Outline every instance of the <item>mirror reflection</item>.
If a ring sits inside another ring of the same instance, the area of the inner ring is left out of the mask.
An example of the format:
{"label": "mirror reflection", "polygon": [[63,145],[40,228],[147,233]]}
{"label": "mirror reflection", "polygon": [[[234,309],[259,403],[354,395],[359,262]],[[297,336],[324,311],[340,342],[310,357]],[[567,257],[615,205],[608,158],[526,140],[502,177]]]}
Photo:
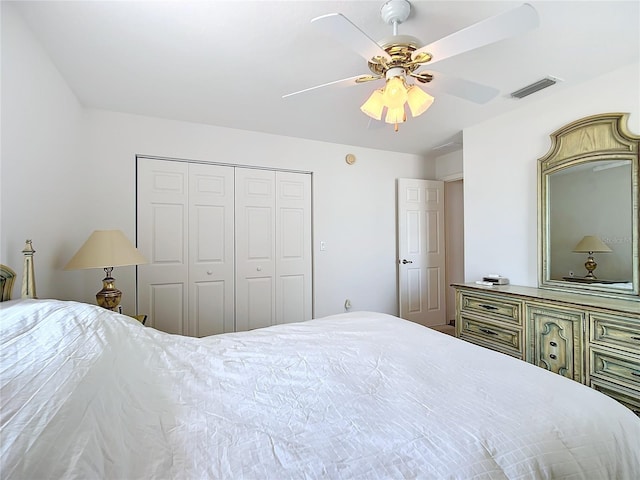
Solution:
{"label": "mirror reflection", "polygon": [[632,251],[632,161],[623,159],[591,161],[566,168],[548,175],[549,267],[549,279],[611,288],[633,290]]}
{"label": "mirror reflection", "polygon": [[538,160],[539,195],[538,216],[539,249],[538,264],[539,287],[576,293],[640,301],[640,220],[637,215],[640,208],[640,137],[630,132],[627,127],[628,113],[604,113],[579,119],[562,127],[551,134],[551,147],[547,154]]}

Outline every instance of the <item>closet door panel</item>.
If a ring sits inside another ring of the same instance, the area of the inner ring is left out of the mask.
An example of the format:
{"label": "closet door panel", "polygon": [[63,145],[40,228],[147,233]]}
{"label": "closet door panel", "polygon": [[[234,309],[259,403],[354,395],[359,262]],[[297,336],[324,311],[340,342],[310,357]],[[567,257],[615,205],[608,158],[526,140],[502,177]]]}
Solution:
{"label": "closet door panel", "polygon": [[269,276],[246,278],[246,305],[247,309],[246,320],[246,327],[242,330],[251,330],[257,328],[267,327],[273,325],[273,316],[272,312],[274,291],[273,284],[273,277]]}
{"label": "closet door panel", "polygon": [[148,312],[147,325],[162,331],[173,334],[185,335],[187,331],[186,317],[185,313],[186,307],[184,300],[186,297],[186,283],[155,282],[147,285],[149,298],[149,309],[143,311]]}
{"label": "closet door panel", "polygon": [[312,319],[312,273],[311,244],[311,175],[288,172],[276,172],[276,230],[277,234],[276,249],[276,323],[287,323]]}
{"label": "closet door panel", "polygon": [[234,228],[234,167],[191,163],[189,169],[189,334],[198,337],[234,331]]}
{"label": "closet door panel", "polygon": [[235,228],[236,250],[236,330],[241,331],[275,324],[275,291],[274,287],[275,265],[275,171],[236,168],[235,195],[235,209],[236,217]]}
{"label": "closet door panel", "polygon": [[177,334],[188,334],[187,310],[188,272],[188,264],[186,240],[188,236],[188,164],[153,159],[138,158],[137,247],[150,263],[138,266],[138,311],[148,315],[147,324],[164,331]]}
{"label": "closet door panel", "polygon": [[[195,282],[191,285],[193,290],[192,294],[194,307],[192,311],[193,320],[195,325],[193,335],[197,337],[202,337],[216,334],[225,333],[224,324],[226,319],[233,324],[233,318],[229,318],[229,314],[226,310],[228,303],[226,299],[229,295],[229,282],[221,280],[219,281]],[[233,297],[233,291],[230,296]]]}

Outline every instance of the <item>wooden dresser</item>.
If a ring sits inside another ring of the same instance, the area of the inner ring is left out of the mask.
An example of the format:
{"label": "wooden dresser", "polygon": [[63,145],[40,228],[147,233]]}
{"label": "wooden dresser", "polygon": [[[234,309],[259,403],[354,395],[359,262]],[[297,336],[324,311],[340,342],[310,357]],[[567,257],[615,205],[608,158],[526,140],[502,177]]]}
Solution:
{"label": "wooden dresser", "polygon": [[453,284],[456,291],[456,337],[513,356],[590,386],[618,400],[640,416],[640,302],[560,292],[535,288],[508,285],[490,287],[474,284]]}

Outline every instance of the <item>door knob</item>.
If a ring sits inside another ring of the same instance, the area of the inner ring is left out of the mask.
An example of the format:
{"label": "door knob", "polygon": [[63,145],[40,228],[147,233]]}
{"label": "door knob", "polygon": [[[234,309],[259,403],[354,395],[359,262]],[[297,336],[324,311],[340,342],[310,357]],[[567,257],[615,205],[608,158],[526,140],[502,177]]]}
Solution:
{"label": "door knob", "polygon": [[400,262],[403,264],[408,264],[413,263],[413,262],[409,260],[404,259]]}

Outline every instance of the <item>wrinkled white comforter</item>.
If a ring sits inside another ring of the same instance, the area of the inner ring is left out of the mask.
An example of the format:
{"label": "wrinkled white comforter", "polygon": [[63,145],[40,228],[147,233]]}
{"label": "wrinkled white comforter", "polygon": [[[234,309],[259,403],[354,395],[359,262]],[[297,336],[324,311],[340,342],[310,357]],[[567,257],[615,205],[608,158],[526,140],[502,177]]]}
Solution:
{"label": "wrinkled white comforter", "polygon": [[1,305],[1,455],[0,474],[3,479],[69,478],[298,479],[457,478],[531,479],[536,478],[637,479],[640,471],[640,420],[632,412],[600,393],[542,369],[388,315],[358,312],[252,331],[198,339],[169,335],[140,325],[134,320],[87,304],[45,300],[10,301]]}

